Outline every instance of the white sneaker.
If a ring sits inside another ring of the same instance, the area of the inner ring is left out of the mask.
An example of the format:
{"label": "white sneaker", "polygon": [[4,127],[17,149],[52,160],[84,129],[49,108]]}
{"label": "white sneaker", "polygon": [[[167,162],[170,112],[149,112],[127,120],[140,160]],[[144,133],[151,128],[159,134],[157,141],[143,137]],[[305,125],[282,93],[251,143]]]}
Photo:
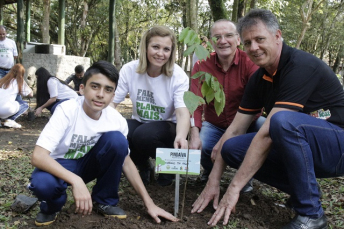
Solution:
{"label": "white sneaker", "polygon": [[14,121],[14,120],[7,119],[4,123],[3,125],[7,127],[14,128],[21,128],[22,126]]}

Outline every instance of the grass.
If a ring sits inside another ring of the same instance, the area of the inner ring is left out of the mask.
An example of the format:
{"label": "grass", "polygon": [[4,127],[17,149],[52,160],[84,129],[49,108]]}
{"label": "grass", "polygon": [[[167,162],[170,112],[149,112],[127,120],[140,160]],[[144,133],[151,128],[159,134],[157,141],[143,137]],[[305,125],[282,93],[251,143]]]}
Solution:
{"label": "grass", "polygon": [[29,178],[34,168],[30,165],[30,156],[31,152],[26,153],[21,151],[10,151],[0,150],[0,181],[1,179],[0,186],[0,228],[18,228],[27,225],[26,221],[30,218],[36,216],[38,209],[33,210],[25,214],[20,214],[12,211],[11,206],[15,199],[18,194],[23,194],[28,196],[32,196],[26,188],[26,184],[29,182]]}
{"label": "grass", "polygon": [[[28,225],[27,220],[34,219],[39,211],[39,204],[37,204],[30,209],[27,213],[17,213],[11,210],[11,206],[17,195],[22,194],[31,197],[35,197],[26,189],[26,185],[29,183],[29,179],[33,170],[33,167],[30,163],[30,156],[33,152],[24,152],[20,150],[12,151],[0,150],[0,229],[6,228],[7,229],[16,229]],[[68,208],[75,203],[74,202],[71,186],[67,188],[67,201],[64,208]],[[129,185],[128,182],[121,182],[120,184],[119,191],[123,190],[123,188]],[[87,183],[87,187],[91,190],[95,183],[95,181]]]}
{"label": "grass", "polygon": [[[229,220],[228,224],[226,225],[220,226],[216,226],[212,228],[214,229],[236,229],[238,228],[239,220],[237,219],[233,220]],[[247,229],[245,228],[239,228],[242,229]]]}

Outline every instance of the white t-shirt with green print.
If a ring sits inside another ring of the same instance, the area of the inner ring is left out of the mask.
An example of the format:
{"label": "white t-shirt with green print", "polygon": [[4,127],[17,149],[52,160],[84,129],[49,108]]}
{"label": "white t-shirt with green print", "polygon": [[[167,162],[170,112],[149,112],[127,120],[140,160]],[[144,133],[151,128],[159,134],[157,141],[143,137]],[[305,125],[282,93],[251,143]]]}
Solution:
{"label": "white t-shirt with green print", "polygon": [[140,61],[136,60],[126,64],[121,68],[119,80],[115,94],[114,103],[118,103],[122,102],[128,93],[133,104],[133,111],[132,118],[144,123],[154,121],[171,121],[176,123],[176,118],[175,109],[183,107],[186,107],[183,98],[184,92],[189,90],[189,79],[185,72],[176,64],[174,64],[174,68],[173,75],[170,77],[162,74],[157,77],[151,77],[146,73],[141,75],[135,72]]}
{"label": "white t-shirt with green print", "polygon": [[97,142],[103,133],[111,131],[120,131],[126,138],[128,133],[128,127],[125,118],[116,110],[109,106],[102,110],[102,113],[99,120],[95,120],[86,115],[82,107],[84,96],[80,96],[77,98],[66,101],[58,105],[54,113],[38,138],[36,145],[40,146],[49,151],[51,157],[55,159],[59,158],[72,159],[77,159],[83,157]]}

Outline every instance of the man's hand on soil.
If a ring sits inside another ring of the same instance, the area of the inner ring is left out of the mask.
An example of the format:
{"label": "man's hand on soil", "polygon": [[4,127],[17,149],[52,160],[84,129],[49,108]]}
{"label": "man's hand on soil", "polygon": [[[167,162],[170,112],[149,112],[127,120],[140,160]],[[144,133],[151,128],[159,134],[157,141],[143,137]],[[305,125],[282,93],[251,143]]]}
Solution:
{"label": "man's hand on soil", "polygon": [[202,192],[192,206],[193,207],[191,211],[191,213],[195,213],[195,212],[199,213],[203,211],[206,206],[208,205],[211,200],[214,200],[213,203],[214,208],[216,209],[218,204],[220,191],[220,187],[219,184],[212,184],[211,180],[208,180],[208,181],[205,188],[204,188]]}
{"label": "man's hand on soil", "polygon": [[239,198],[240,193],[231,192],[230,189],[227,189],[227,191],[224,195],[220,202],[220,203],[216,209],[215,207],[216,210],[212,217],[208,223],[208,225],[213,226],[215,226],[222,217],[224,217],[223,225],[227,225],[229,220],[229,218],[232,212],[235,213],[235,206]]}

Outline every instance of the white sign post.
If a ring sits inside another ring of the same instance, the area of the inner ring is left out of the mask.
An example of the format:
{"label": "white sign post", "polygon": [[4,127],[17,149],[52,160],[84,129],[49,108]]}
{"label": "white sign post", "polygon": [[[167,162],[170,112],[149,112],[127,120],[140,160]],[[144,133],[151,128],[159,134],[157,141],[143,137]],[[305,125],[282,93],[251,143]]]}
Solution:
{"label": "white sign post", "polygon": [[[176,174],[175,185],[175,200],[174,215],[177,217],[179,206],[179,194],[180,174],[186,174],[187,171],[189,175],[200,175],[200,157],[201,153],[200,150],[188,149],[159,148],[158,148],[156,150],[156,173]],[[189,150],[189,156],[187,155]]]}

